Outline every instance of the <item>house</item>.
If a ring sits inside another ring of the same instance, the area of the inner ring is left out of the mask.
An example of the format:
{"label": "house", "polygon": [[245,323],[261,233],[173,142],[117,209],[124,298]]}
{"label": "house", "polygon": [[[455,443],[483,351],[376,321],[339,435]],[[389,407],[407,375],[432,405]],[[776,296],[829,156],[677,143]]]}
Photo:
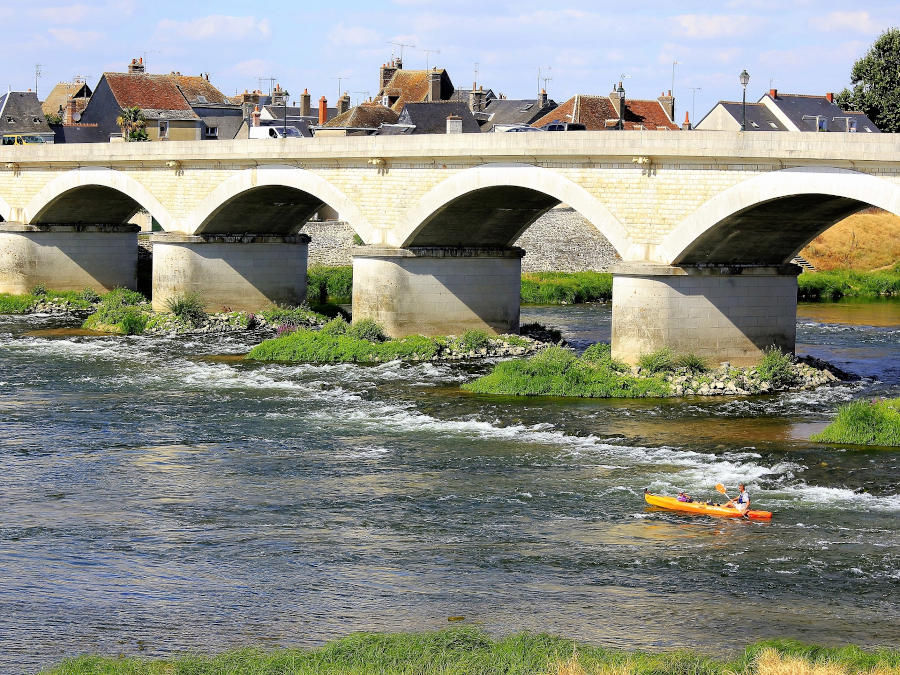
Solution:
{"label": "house", "polygon": [[607,96],[585,95],[576,95],[530,124],[539,127],[555,122],[564,122],[584,124],[587,130],[615,130],[621,127],[627,130],[656,130],[667,131],[681,129],[674,121],[674,97],[664,93],[656,100],[624,99],[624,115],[620,115],[621,101],[614,91]]}
{"label": "house", "polygon": [[468,102],[454,101],[438,102],[407,103],[400,114],[393,130],[387,131],[388,134],[444,134],[448,132],[447,120],[451,116],[459,121],[456,126],[460,133],[480,133],[481,129],[469,107]]}
{"label": "house", "polygon": [[694,128],[700,130],[726,130],[739,131],[745,114],[746,118],[745,131],[779,131],[880,133],[879,129],[864,113],[843,111],[834,101],[834,94],[828,93],[823,96],[778,93],[777,89],[772,89],[755,103],[719,101]]}
{"label": "house", "polygon": [[396,111],[375,101],[367,101],[340,114],[314,129],[315,136],[328,136],[339,135],[343,136],[362,135],[374,135],[383,124],[396,124],[400,116]]}
{"label": "house", "polygon": [[58,117],[65,121],[73,122],[73,116],[81,113],[86,106],[92,94],[92,90],[85,82],[77,80],[72,82],[62,82],[55,85],[40,106],[46,117]]}
{"label": "house", "polygon": [[493,98],[482,101],[475,97],[475,106],[472,110],[481,127],[482,131],[489,132],[499,125],[530,125],[537,120],[546,115],[558,107],[555,101],[548,99],[546,91],[542,90],[537,99],[519,99]]}
{"label": "house", "polygon": [[234,104],[223,93],[210,83],[208,74],[197,76],[186,76],[179,73],[172,73],[168,77],[172,80],[203,124],[202,135],[203,140],[231,140],[235,137],[244,120],[243,106]]}
{"label": "house", "polygon": [[48,124],[43,113],[36,93],[29,90],[25,92],[10,91],[0,96],[0,135],[6,136],[16,134],[21,134],[40,137],[46,143],[54,143],[55,134]]}
{"label": "house", "polygon": [[393,59],[390,63],[382,65],[379,76],[379,92],[376,99],[381,105],[392,109],[399,114],[407,103],[446,101],[453,99],[454,88],[446,70],[434,68],[430,70],[403,70],[401,59]]}

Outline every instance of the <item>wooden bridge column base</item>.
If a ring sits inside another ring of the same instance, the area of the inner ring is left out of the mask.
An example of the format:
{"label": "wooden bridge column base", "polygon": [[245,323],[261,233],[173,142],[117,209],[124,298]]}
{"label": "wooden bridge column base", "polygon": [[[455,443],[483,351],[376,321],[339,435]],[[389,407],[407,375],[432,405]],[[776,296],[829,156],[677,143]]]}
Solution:
{"label": "wooden bridge column base", "polygon": [[81,290],[89,288],[101,293],[109,291],[116,287],[136,288],[137,267],[137,225],[69,225],[27,225],[3,221],[0,225],[0,293],[26,294],[38,284],[52,290]]}
{"label": "wooden bridge column base", "polygon": [[521,262],[524,250],[517,248],[438,247],[398,248],[363,246],[353,249],[353,320],[370,318],[381,324],[389,336],[400,337],[414,334],[433,335],[460,334],[471,329],[500,333],[518,332],[519,321]]}
{"label": "wooden bridge column base", "polygon": [[766,347],[774,345],[788,352],[794,352],[796,333],[797,279],[800,269],[796,265],[678,267],[639,263],[621,263],[613,269],[612,353],[615,358],[633,364],[643,355],[668,347],[678,353],[692,353],[704,357],[713,365],[726,361],[736,365],[752,365],[758,363]]}
{"label": "wooden bridge column base", "polygon": [[207,234],[195,236],[173,233],[153,234],[152,305],[155,311],[166,311],[169,299],[189,293],[199,294],[209,312],[228,310],[256,311],[278,304],[296,305],[306,300],[307,247],[310,239],[307,235],[225,235]]}

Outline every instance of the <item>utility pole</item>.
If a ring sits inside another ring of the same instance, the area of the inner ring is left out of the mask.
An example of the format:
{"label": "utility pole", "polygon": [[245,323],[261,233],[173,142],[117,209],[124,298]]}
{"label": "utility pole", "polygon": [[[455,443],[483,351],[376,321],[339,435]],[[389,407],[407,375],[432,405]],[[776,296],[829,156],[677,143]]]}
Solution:
{"label": "utility pole", "polygon": [[35,93],[37,96],[38,90],[38,80],[43,74],[41,69],[44,64],[35,64]]}
{"label": "utility pole", "polygon": [[441,54],[440,50],[434,49],[421,49],[426,55],[426,70],[430,70],[430,54],[432,53]]}

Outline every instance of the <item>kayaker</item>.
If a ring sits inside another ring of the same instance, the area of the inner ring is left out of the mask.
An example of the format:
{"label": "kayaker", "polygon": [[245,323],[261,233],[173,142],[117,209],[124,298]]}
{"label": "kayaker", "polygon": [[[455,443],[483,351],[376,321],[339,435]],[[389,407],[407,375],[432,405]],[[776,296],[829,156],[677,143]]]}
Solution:
{"label": "kayaker", "polygon": [[693,502],[693,499],[687,494],[683,491],[681,492],[680,492],[677,498],[679,502],[689,502],[687,503]]}
{"label": "kayaker", "polygon": [[750,502],[749,495],[743,483],[740,483],[738,487],[739,493],[736,497],[729,500],[724,506],[737,508],[741,513],[745,513],[749,510]]}

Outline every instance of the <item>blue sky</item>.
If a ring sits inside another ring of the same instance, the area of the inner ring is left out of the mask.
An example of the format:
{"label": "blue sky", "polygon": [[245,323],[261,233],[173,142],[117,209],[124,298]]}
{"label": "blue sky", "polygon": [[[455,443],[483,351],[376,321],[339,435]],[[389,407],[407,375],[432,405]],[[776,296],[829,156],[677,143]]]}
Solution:
{"label": "blue sky", "polygon": [[391,41],[416,45],[403,51],[406,68],[445,67],[457,86],[471,87],[477,65],[479,83],[512,97],[533,97],[538,87],[538,69],[543,68],[550,96],[561,102],[574,93],[606,94],[623,73],[628,97],[651,98],[672,86],[672,64],[676,59],[675,86],[679,122],[693,105],[699,118],[719,99],[740,99],[739,72],[745,67],[751,76],[747,100],[755,100],[772,86],[791,93],[838,91],[848,83],[850,68],[882,31],[900,25],[900,2],[847,3],[834,0],[723,0],[717,5],[706,2],[623,2],[619,3],[443,0],[401,0],[298,3],[283,0],[198,2],[115,0],[50,1],[42,3],[0,0],[0,19],[7,30],[0,84],[17,89],[34,88],[34,64],[43,63],[38,92],[46,93],[57,82],[85,74],[93,87],[103,71],[122,71],[132,57],[145,57],[152,72],[210,73],[212,82],[227,94],[258,87],[258,76],[274,77],[296,97],[306,86],[316,101],[323,93],[332,103],[338,92],[338,77],[355,102],[377,91],[378,66],[392,56]]}

